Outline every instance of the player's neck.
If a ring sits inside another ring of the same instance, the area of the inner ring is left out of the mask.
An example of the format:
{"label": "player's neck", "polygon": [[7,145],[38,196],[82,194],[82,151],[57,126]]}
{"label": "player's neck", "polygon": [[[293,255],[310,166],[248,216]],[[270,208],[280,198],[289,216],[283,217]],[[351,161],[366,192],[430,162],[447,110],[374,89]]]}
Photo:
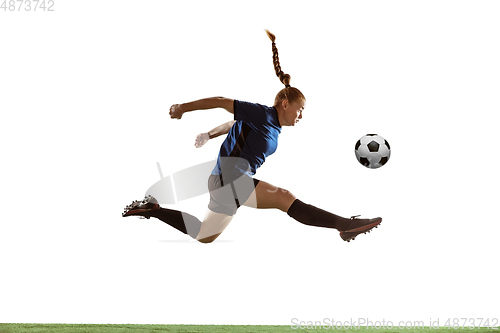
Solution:
{"label": "player's neck", "polygon": [[275,107],[277,111],[278,120],[280,127],[287,126],[286,121],[284,117],[285,111],[282,107]]}

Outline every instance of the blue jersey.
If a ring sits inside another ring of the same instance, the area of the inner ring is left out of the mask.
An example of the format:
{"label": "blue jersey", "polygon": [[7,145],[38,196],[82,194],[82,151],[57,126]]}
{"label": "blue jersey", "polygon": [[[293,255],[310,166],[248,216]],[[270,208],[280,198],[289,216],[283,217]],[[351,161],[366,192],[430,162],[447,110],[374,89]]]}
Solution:
{"label": "blue jersey", "polygon": [[226,138],[221,147],[215,168],[211,174],[220,175],[224,169],[224,173],[230,173],[234,175],[240,174],[245,174],[253,176],[258,168],[263,164],[267,156],[271,155],[276,151],[278,143],[278,137],[281,132],[281,126],[279,122],[276,108],[266,106],[259,104],[234,100],[234,118],[236,121],[230,130]]}

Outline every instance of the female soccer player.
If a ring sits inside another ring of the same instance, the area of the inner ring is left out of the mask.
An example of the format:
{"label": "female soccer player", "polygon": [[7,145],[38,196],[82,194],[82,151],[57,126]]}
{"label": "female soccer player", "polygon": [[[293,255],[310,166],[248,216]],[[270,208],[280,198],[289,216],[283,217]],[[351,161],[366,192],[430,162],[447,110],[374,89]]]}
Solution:
{"label": "female soccer player", "polygon": [[303,224],[336,229],[340,231],[341,238],[346,241],[354,240],[358,234],[368,232],[381,223],[382,218],[360,219],[353,215],[349,220],[300,201],[290,192],[253,177],[257,170],[264,162],[266,157],[274,153],[277,147],[277,140],[283,126],[294,126],[301,119],[306,99],[298,89],[290,86],[291,77],[281,70],[274,35],[266,30],[268,37],[272,40],[273,61],[276,74],[285,86],[276,96],[273,107],[221,97],[207,98],[183,104],[174,104],[170,109],[171,119],[181,119],[183,114],[190,111],[217,108],[222,108],[234,115],[234,119],[213,129],[207,133],[198,134],[194,145],[199,148],[209,140],[222,135],[227,134],[220,150],[217,162],[208,181],[210,196],[210,202],[203,222],[190,214],[160,207],[157,200],[150,195],[141,201],[135,201],[126,208],[122,216],[141,216],[146,218],[155,217],[197,240],[203,243],[213,242],[226,228],[241,205],[262,209],[267,208],[277,208]]}

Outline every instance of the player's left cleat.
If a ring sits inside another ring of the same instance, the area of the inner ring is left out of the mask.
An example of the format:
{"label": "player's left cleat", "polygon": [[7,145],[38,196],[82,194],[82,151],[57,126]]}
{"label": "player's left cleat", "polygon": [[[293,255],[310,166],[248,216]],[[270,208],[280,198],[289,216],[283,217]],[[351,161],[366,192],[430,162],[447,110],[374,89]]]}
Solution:
{"label": "player's left cleat", "polygon": [[131,204],[126,207],[124,212],[122,215],[123,217],[132,216],[137,216],[148,219],[150,218],[150,214],[152,210],[157,210],[160,208],[158,203],[156,199],[150,195],[148,195],[141,201],[135,201]]}
{"label": "player's left cleat", "polygon": [[340,231],[340,237],[345,241],[349,242],[355,239],[355,237],[362,233],[369,233],[373,228],[377,228],[380,223],[382,222],[382,218],[379,217],[371,219],[357,219],[358,215],[356,216],[352,216],[351,219],[352,221],[346,229],[347,230]]}

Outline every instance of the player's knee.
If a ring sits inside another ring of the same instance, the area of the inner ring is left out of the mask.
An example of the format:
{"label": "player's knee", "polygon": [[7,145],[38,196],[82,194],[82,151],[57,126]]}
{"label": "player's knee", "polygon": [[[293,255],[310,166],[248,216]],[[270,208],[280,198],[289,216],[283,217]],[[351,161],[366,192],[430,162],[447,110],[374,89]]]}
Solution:
{"label": "player's knee", "polygon": [[279,203],[279,207],[278,208],[283,211],[286,212],[290,206],[296,198],[290,191],[284,189],[280,189],[279,193],[280,193]]}
{"label": "player's knee", "polygon": [[207,237],[201,239],[197,239],[199,242],[207,244],[208,243],[212,243],[220,234],[219,232],[218,234]]}
{"label": "player's knee", "polygon": [[209,244],[207,243],[211,243],[216,239],[207,238],[203,238],[205,239],[200,239],[198,240],[200,243]]}

